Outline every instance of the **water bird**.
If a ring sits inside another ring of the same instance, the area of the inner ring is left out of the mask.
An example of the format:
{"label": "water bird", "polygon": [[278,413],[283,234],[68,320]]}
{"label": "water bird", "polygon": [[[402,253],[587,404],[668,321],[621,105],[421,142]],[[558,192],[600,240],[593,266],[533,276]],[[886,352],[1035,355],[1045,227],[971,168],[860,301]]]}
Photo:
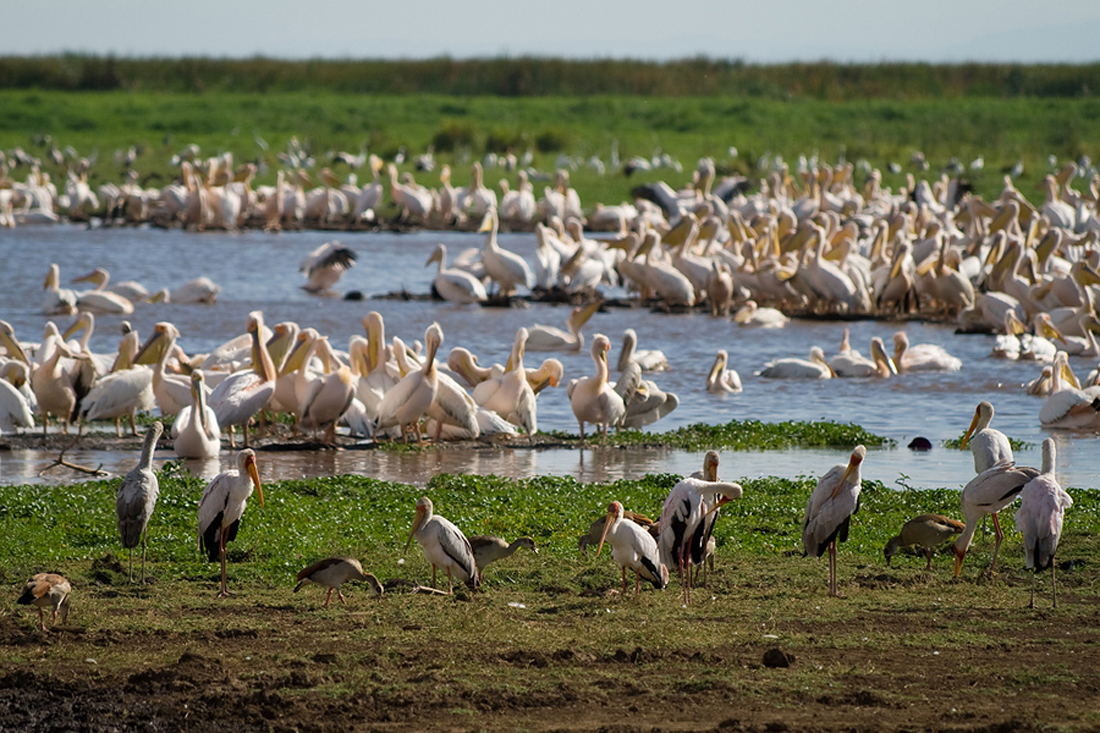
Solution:
{"label": "water bird", "polygon": [[133,582],[132,556],[134,547],[140,542],[142,547],[141,583],[145,583],[145,563],[147,528],[159,496],[159,481],[152,468],[152,461],[157,441],[163,432],[163,425],[158,421],[147,428],[138,465],[125,476],[118,490],[116,501],[118,527],[123,547],[129,550],[129,581]]}
{"label": "water bird", "polygon": [[602,444],[606,444],[608,427],[618,424],[625,414],[626,408],[622,397],[613,389],[608,381],[608,365],[607,354],[611,347],[610,340],[604,334],[596,334],[591,347],[591,356],[596,365],[596,375],[583,377],[570,383],[568,391],[571,407],[580,427],[580,444],[584,446],[584,423],[591,423],[602,433]]}
{"label": "water bird", "polygon": [[961,522],[938,514],[923,514],[906,522],[898,535],[891,538],[883,549],[887,566],[890,566],[891,559],[898,549],[918,545],[922,547],[927,558],[926,570],[931,572],[931,565],[935,547],[961,533],[966,526]]}
{"label": "water bird", "polygon": [[1073,500],[1061,486],[1055,476],[1056,448],[1053,438],[1046,438],[1042,446],[1042,469],[1040,474],[1028,482],[1020,492],[1020,506],[1015,515],[1015,522],[1023,537],[1026,568],[1033,570],[1029,606],[1034,609],[1035,576],[1039,571],[1049,568],[1051,572],[1052,590],[1052,607],[1057,607],[1055,568],[1055,556],[1060,538],[1065,510],[1073,505]]}
{"label": "water bird", "polygon": [[838,596],[836,575],[837,559],[837,544],[847,541],[851,516],[858,510],[861,487],[861,466],[866,454],[865,446],[859,445],[852,451],[848,464],[836,464],[823,475],[812,493],[807,505],[802,530],[802,541],[805,554],[819,557],[828,550],[830,565],[829,589],[831,595]]}
{"label": "water bird", "polygon": [[657,542],[650,534],[634,522],[624,519],[624,508],[620,502],[614,500],[609,505],[597,551],[598,558],[605,540],[611,545],[612,558],[622,569],[622,594],[626,593],[627,588],[626,571],[628,567],[636,573],[636,584],[635,595],[640,594],[640,584],[643,577],[657,589],[662,589],[668,584],[668,569],[661,561]]}
{"label": "water bird", "polygon": [[421,546],[426,559],[432,566],[432,587],[435,587],[437,568],[441,566],[446,569],[448,580],[448,593],[453,595],[453,577],[465,583],[472,589],[477,586],[479,577],[475,559],[470,543],[462,532],[449,520],[434,514],[433,504],[428,497],[424,496],[417,501],[414,519],[405,548],[406,553],[414,537]]}
{"label": "water bird", "polygon": [[537,554],[538,550],[533,539],[529,537],[519,537],[510,543],[500,537],[481,535],[476,535],[468,538],[474,557],[478,574],[479,582],[484,569],[488,564],[510,556],[520,547],[527,547]]}
{"label": "water bird", "polygon": [[308,278],[302,289],[311,294],[324,294],[329,292],[347,270],[354,266],[358,256],[351,248],[334,240],[323,244],[312,251],[301,263],[299,268]]}
{"label": "water bird", "polygon": [[241,520],[254,487],[258,495],[262,508],[264,504],[263,494],[254,451],[245,448],[236,455],[236,468],[218,474],[207,486],[200,500],[198,511],[198,547],[211,562],[219,559],[221,568],[221,583],[217,598],[229,597],[226,576],[226,544],[236,538]]}
{"label": "water bird", "polygon": [[346,600],[341,591],[341,586],[348,581],[365,581],[379,599],[385,592],[375,575],[365,572],[357,559],[350,557],[331,557],[316,562],[300,571],[296,577],[297,583],[293,592],[297,592],[308,582],[328,588],[325,598],[324,607],[328,608],[332,593],[336,592],[341,603],[346,605]]}
{"label": "water bird", "polygon": [[60,612],[62,626],[66,623],[71,604],[70,600],[71,588],[70,582],[61,575],[52,573],[38,573],[31,577],[24,587],[23,591],[16,602],[21,605],[35,605],[38,609],[41,630],[46,631],[43,608],[51,608],[53,625],[55,626]]}

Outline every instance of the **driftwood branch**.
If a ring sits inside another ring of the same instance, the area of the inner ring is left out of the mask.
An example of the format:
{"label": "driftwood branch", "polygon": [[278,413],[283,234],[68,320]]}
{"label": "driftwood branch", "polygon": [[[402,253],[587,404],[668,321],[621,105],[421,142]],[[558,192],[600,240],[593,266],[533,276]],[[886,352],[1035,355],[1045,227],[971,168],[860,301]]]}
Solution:
{"label": "driftwood branch", "polygon": [[82,432],[78,432],[74,440],[60,451],[59,456],[48,466],[39,472],[39,477],[56,467],[60,466],[89,475],[97,477],[109,477],[111,473],[102,469],[102,462],[98,466],[94,468],[73,463],[65,459],[65,453],[77,445],[82,437]]}

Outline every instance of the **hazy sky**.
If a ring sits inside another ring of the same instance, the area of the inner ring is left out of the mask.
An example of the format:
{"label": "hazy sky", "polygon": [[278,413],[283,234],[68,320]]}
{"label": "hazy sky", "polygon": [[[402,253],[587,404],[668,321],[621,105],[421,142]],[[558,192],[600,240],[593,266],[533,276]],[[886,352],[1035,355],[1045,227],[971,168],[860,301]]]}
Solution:
{"label": "hazy sky", "polygon": [[700,55],[758,62],[831,59],[839,61],[1100,61],[1100,1],[1090,0],[1043,2],[1015,0],[824,1],[574,0],[532,3],[495,0],[410,0],[382,3],[359,0],[184,0],[36,0],[18,3],[8,0],[0,5],[4,31],[0,54],[45,54],[73,51],[124,56],[228,56],[398,58],[514,56],[623,57],[662,60]]}

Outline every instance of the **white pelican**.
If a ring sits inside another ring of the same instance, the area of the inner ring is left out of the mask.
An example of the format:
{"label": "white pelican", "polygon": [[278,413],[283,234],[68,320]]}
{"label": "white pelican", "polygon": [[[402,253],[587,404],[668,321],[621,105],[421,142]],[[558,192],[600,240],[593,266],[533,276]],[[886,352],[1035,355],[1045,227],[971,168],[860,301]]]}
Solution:
{"label": "white pelican", "polygon": [[1043,366],[1039,376],[1025,384],[1025,390],[1029,395],[1036,396],[1050,396],[1053,383],[1053,367],[1049,364]]}
{"label": "white pelican", "polygon": [[706,386],[707,391],[713,393],[737,393],[742,391],[741,379],[736,371],[728,368],[728,352],[721,348],[717,353],[714,363],[707,375]]}
{"label": "white pelican", "polygon": [[617,365],[617,371],[623,371],[628,363],[637,362],[642,371],[663,371],[669,368],[668,361],[663,352],[659,350],[637,350],[637,335],[633,328],[627,328],[623,334],[623,345]]}
{"label": "white pelican", "polygon": [[705,550],[711,526],[706,520],[710,514],[729,501],[742,497],[742,487],[737,483],[714,481],[692,476],[678,482],[665,500],[659,521],[660,531],[658,538],[661,562],[664,566],[678,568],[683,589],[683,603],[690,603],[691,567],[702,563],[705,557]]}
{"label": "white pelican", "polygon": [[608,382],[608,365],[607,354],[611,347],[609,339],[604,334],[596,334],[591,347],[591,354],[596,366],[596,374],[576,380],[570,384],[571,390],[569,394],[571,406],[580,426],[580,444],[584,446],[584,423],[592,423],[602,434],[602,443],[606,444],[607,431],[610,426],[616,425],[622,420],[626,409],[622,398],[615,391]]}
{"label": "white pelican", "polygon": [[615,385],[615,392],[624,400],[625,412],[619,424],[622,428],[639,430],[646,425],[653,423],[675,410],[680,404],[677,394],[663,391],[654,381],[642,379],[640,367],[635,363],[629,363]]}
{"label": "white pelican", "polygon": [[499,246],[497,242],[498,220],[496,211],[493,209],[486,213],[478,232],[486,234],[486,242],[482,249],[481,258],[487,274],[498,285],[498,295],[509,295],[520,285],[530,289],[534,287],[534,279],[529,267],[523,258],[516,254]]}
{"label": "white pelican", "polygon": [[399,182],[396,166],[392,163],[387,165],[391,196],[394,202],[402,211],[402,220],[406,220],[411,216],[420,221],[424,221],[432,209],[432,195],[427,189],[415,183],[410,174],[406,174],[403,182]]}
{"label": "white pelican", "polygon": [[[104,375],[111,371],[117,356],[109,353],[93,353],[89,348],[89,343],[95,328],[95,316],[92,312],[82,311],[68,328],[62,333],[62,339],[68,339],[69,348],[78,354],[85,356],[91,361],[97,376]],[[83,333],[75,349],[71,338],[74,334],[82,331]],[[128,322],[123,321],[123,332],[124,336],[132,330]]]}
{"label": "white pelican", "polygon": [[768,307],[759,307],[755,300],[749,300],[733,315],[733,320],[741,326],[750,326],[762,328],[782,328],[791,320],[777,309]]}
{"label": "white pelican", "polygon": [[180,411],[172,427],[171,433],[174,439],[173,446],[177,455],[182,458],[210,459],[216,457],[220,450],[220,428],[215,413],[206,403],[206,392],[202,370],[195,370],[191,375],[191,385],[192,404]]}
{"label": "white pelican", "polygon": [[1035,468],[1019,467],[1009,461],[996,464],[979,474],[963,488],[960,499],[966,527],[954,544],[955,560],[955,578],[960,574],[962,565],[980,520],[987,514],[992,516],[996,539],[990,571],[994,570],[1003,534],[999,524],[998,513],[1014,501],[1026,483],[1040,474]]}
{"label": "white pelican", "polygon": [[1046,313],[1038,313],[1033,320],[1034,335],[1025,333],[1020,336],[1020,348],[1019,359],[1044,362],[1052,362],[1058,350],[1052,339],[1057,339],[1067,344],[1064,334],[1051,323],[1050,315]]}
{"label": "white pelican", "polygon": [[568,332],[562,330],[552,326],[536,325],[529,329],[526,348],[531,351],[579,351],[583,348],[584,337],[580,330],[583,326],[602,305],[602,301],[595,301],[585,306],[573,308],[566,322]]}
{"label": "white pelican", "polygon": [[91,389],[81,402],[80,410],[82,421],[105,419],[115,419],[116,433],[121,437],[120,419],[125,416],[129,418],[132,435],[136,435],[135,413],[151,411],[157,404],[153,390],[153,371],[150,367],[133,365],[133,360],[139,345],[137,332],[131,330],[125,334],[120,342],[118,356],[111,372],[96,380]]}
{"label": "white pelican", "polygon": [[991,357],[1015,360],[1020,359],[1021,345],[1021,336],[1026,333],[1026,328],[1016,315],[1014,310],[1005,310],[1004,321],[1004,333],[996,336],[994,345],[991,351]]}
{"label": "white pelican", "polygon": [[958,371],[962,365],[961,360],[949,354],[943,347],[932,344],[919,344],[911,346],[907,336],[903,331],[897,331],[893,338],[895,346],[894,363],[899,373],[904,373],[922,371]]}
{"label": "white pelican", "polygon": [[898,535],[890,539],[884,549],[884,554],[887,566],[890,566],[892,556],[901,548],[920,545],[923,549],[927,558],[926,571],[930,571],[935,547],[961,533],[966,526],[960,521],[936,514],[924,514],[907,521]]}
{"label": "white pelican", "polygon": [[70,607],[70,594],[72,589],[69,581],[61,575],[50,573],[37,573],[26,584],[16,603],[23,605],[35,605],[38,609],[41,630],[46,631],[43,609],[48,607],[52,609],[52,622],[55,626],[60,612],[62,626],[66,623]]}
{"label": "white pelican", "polygon": [[483,571],[488,564],[510,556],[520,547],[526,547],[537,554],[538,550],[532,538],[528,537],[519,537],[510,543],[498,537],[482,535],[468,537],[472,550],[480,582]]}
{"label": "white pelican", "polygon": [[89,273],[73,280],[73,282],[90,282],[94,284],[96,290],[112,292],[128,300],[132,303],[143,301],[149,296],[149,290],[136,281],[127,281],[108,287],[110,280],[110,274],[106,269],[98,267]]}
{"label": "white pelican", "polygon": [[482,282],[467,271],[446,267],[446,246],[441,243],[436,248],[425,264],[425,266],[438,261],[438,271],[433,283],[435,289],[444,300],[460,305],[484,301],[488,297]]}
{"label": "white pelican", "polygon": [[141,582],[145,583],[145,561],[147,528],[159,495],[159,482],[152,468],[152,461],[157,442],[163,431],[163,425],[158,421],[153,423],[146,432],[139,461],[136,467],[126,475],[118,490],[116,502],[118,528],[123,546],[129,550],[129,579],[133,583],[132,560],[133,549],[140,541],[142,548],[142,563]]}
{"label": "white pelican", "polygon": [[261,311],[254,311],[249,314],[247,330],[252,342],[252,360],[249,368],[235,372],[221,382],[208,397],[208,403],[216,414],[220,428],[228,427],[231,447],[235,446],[233,426],[240,425],[244,434],[244,443],[248,445],[248,424],[254,415],[264,409],[274,392],[276,373],[263,336],[263,320]]}
{"label": "white pelican", "polygon": [[331,557],[319,561],[301,570],[296,577],[297,583],[293,592],[297,592],[307,583],[314,583],[328,588],[325,598],[324,607],[328,607],[334,590],[335,590],[341,603],[346,605],[346,600],[341,591],[341,587],[345,582],[358,580],[366,582],[377,597],[381,597],[385,592],[375,575],[365,572],[357,559],[350,557]]}
{"label": "white pelican", "polygon": [[316,248],[301,262],[299,270],[307,275],[307,283],[301,288],[310,294],[326,294],[339,280],[345,271],[353,267],[358,257],[355,251],[337,241],[329,241]]}
{"label": "white pelican", "polygon": [[42,313],[46,315],[69,315],[76,312],[77,296],[73,290],[60,288],[60,281],[59,266],[55,263],[50,264],[43,288],[45,292],[41,308]]}
{"label": "white pelican", "polygon": [[0,435],[13,432],[18,427],[35,428],[34,409],[28,400],[15,384],[16,381],[26,382],[26,367],[20,362],[10,361],[3,364],[0,368]]}
{"label": "white pelican", "polygon": [[802,538],[804,553],[819,557],[828,549],[830,564],[830,594],[838,596],[836,575],[837,555],[837,543],[846,541],[848,537],[850,518],[859,509],[859,496],[861,488],[861,466],[866,454],[865,446],[859,445],[853,450],[848,463],[835,465],[820,479],[808,502],[802,529]]}
{"label": "white pelican", "polygon": [[812,379],[825,379],[834,378],[836,374],[825,358],[823,350],[816,346],[811,348],[809,359],[789,358],[774,360],[766,364],[758,375],[765,378]]}
{"label": "white pelican", "polygon": [[190,394],[190,379],[182,375],[167,373],[166,366],[176,349],[176,341],[180,335],[178,329],[170,322],[157,322],[153,332],[134,358],[134,363],[138,365],[154,364],[152,385],[155,398],[162,416],[174,416],[191,403]]}
{"label": "white pelican", "polygon": [[206,488],[201,498],[198,510],[198,546],[211,562],[219,558],[221,566],[221,582],[218,598],[229,596],[226,580],[226,544],[236,538],[241,519],[254,486],[262,507],[264,503],[262,489],[254,452],[250,449],[243,449],[236,457],[236,470],[231,470],[218,474]]}
{"label": "white pelican", "polygon": [[1066,353],[1061,351],[1056,355],[1053,366],[1051,393],[1038,414],[1041,427],[1074,430],[1089,430],[1100,426],[1100,398],[1078,388],[1076,379],[1070,370]]}
{"label": "white pelican", "polygon": [[[201,276],[190,281],[181,286],[166,293],[161,299],[176,304],[215,304],[221,288],[207,277]],[[150,296],[150,301],[156,296]]]}
{"label": "white pelican", "polygon": [[[354,396],[356,387],[350,368],[337,362],[326,337],[315,337],[311,341],[296,377],[295,392],[297,399],[296,415],[299,426],[304,429],[326,429],[326,441],[335,442],[335,425],[347,411]],[[319,352],[322,361],[335,367],[335,371],[323,375],[309,376],[306,366],[315,352]]]}
{"label": "white pelican", "polygon": [[1072,497],[1060,486],[1055,476],[1056,449],[1053,438],[1043,440],[1042,448],[1043,460],[1041,473],[1026,484],[1020,492],[1020,506],[1015,515],[1016,526],[1023,536],[1026,567],[1033,570],[1029,607],[1034,609],[1035,573],[1050,568],[1052,583],[1052,607],[1057,607],[1055,579],[1055,558],[1063,523],[1064,511],[1073,505]]}
{"label": "white pelican", "polygon": [[667,585],[669,575],[667,566],[661,563],[659,547],[652,535],[633,521],[624,519],[624,508],[620,502],[614,501],[609,504],[605,518],[597,552],[598,557],[605,541],[610,542],[612,559],[622,568],[622,594],[626,593],[627,586],[626,571],[628,567],[636,573],[636,595],[640,594],[640,582],[643,577],[660,591]]}
{"label": "white pelican", "polygon": [[960,450],[965,449],[968,444],[973,455],[975,472],[979,474],[999,463],[1012,463],[1014,458],[1009,439],[1000,431],[989,427],[994,414],[994,409],[991,403],[983,400],[978,405],[971,423],[959,444]]}
{"label": "white pelican", "polygon": [[77,396],[69,375],[59,362],[62,357],[72,358],[72,354],[62,342],[59,335],[46,338],[39,350],[38,356],[41,360],[31,373],[31,383],[43,423],[44,434],[48,425],[48,416],[52,414],[62,421],[66,434],[73,417],[73,413],[77,403]]}
{"label": "white pelican", "polygon": [[476,563],[470,543],[461,531],[452,523],[446,519],[433,513],[433,505],[430,499],[425,496],[417,501],[414,519],[405,548],[405,553],[414,537],[420,545],[427,560],[432,566],[432,587],[435,587],[437,568],[441,566],[446,569],[448,578],[448,593],[453,593],[453,577],[464,582],[472,589],[477,586],[479,577]]}
{"label": "white pelican", "polygon": [[443,340],[443,333],[438,324],[432,322],[425,334],[427,352],[421,369],[410,372],[384,394],[378,408],[379,415],[378,428],[383,429],[397,427],[400,431],[403,438],[407,443],[409,431],[414,431],[420,443],[419,420],[425,415],[435,399],[438,389],[438,375],[435,363],[435,356]]}
{"label": "white pelican", "polygon": [[871,358],[869,359],[852,350],[844,351],[833,358],[829,363],[836,376],[845,378],[886,377],[896,374],[897,370],[892,360],[887,353],[883,341],[878,336],[871,339]]}
{"label": "white pelican", "polygon": [[531,435],[537,432],[537,414],[536,397],[523,364],[523,358],[529,337],[528,330],[522,327],[517,331],[506,369],[497,382],[486,381],[475,390],[475,401],[479,399],[481,406],[496,413],[505,420],[521,428]]}
{"label": "white pelican", "polygon": [[[97,283],[93,290],[77,293],[76,306],[77,311],[104,314],[116,314],[127,315],[134,312],[134,305],[128,298],[120,294],[103,289],[103,285],[97,282],[100,278],[96,277],[94,280],[88,276],[84,276],[73,281],[81,281],[90,280]],[[93,270],[92,277],[97,274]]]}
{"label": "white pelican", "polygon": [[[446,435],[446,440],[469,440],[478,438],[481,434],[482,412],[490,412],[480,407],[463,387],[448,374],[437,370],[438,387],[435,398],[427,413],[429,432],[433,432],[434,440],[438,442]],[[510,425],[503,430],[509,431]]]}

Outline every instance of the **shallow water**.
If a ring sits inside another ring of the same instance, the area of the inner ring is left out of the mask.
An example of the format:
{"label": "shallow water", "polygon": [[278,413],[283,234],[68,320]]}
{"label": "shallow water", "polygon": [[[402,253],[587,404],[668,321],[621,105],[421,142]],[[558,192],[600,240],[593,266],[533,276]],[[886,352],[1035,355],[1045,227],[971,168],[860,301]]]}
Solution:
{"label": "shallow water", "polygon": [[[180,344],[190,353],[207,351],[243,331],[248,311],[262,309],[268,325],[291,319],[330,335],[333,344],[345,348],[350,335],[363,333],[361,319],[370,310],[378,310],[386,319],[387,335],[414,342],[434,319],[445,331],[444,353],[457,344],[471,349],[483,364],[506,361],[516,328],[541,323],[563,327],[568,307],[536,304],[527,309],[492,309],[424,301],[377,300],[357,301],[314,297],[302,292],[298,263],[315,246],[334,237],[353,247],[361,257],[338,285],[341,292],[357,290],[368,296],[402,290],[427,294],[435,269],[422,267],[437,242],[446,242],[451,259],[465,248],[481,246],[483,235],[431,232],[405,234],[309,232],[270,234],[260,232],[195,234],[149,229],[88,229],[65,225],[0,231],[0,264],[8,277],[0,296],[0,317],[10,322],[21,340],[38,341],[48,318],[40,314],[42,280],[51,261],[60,264],[63,283],[100,265],[116,280],[137,280],[149,288],[174,287],[205,274],[223,287],[217,306],[143,304],[128,318],[144,338],[159,320],[172,320],[182,333]],[[852,346],[867,354],[872,335],[887,341],[899,326],[870,320],[846,324],[794,321],[783,330],[748,329],[702,314],[654,314],[644,310],[614,309],[595,315],[585,328],[586,348],[574,354],[552,354],[563,360],[566,380],[594,371],[587,347],[594,333],[607,333],[617,354],[625,327],[636,329],[641,349],[660,348],[668,355],[673,369],[653,377],[663,389],[679,394],[681,407],[650,428],[661,431],[698,422],[721,423],[733,419],[850,421],[898,441],[897,447],[870,453],[863,475],[895,486],[961,486],[974,475],[970,452],[944,450],[941,441],[963,433],[979,400],[988,399],[996,406],[995,427],[1034,446],[1017,454],[1019,463],[1040,464],[1038,445],[1048,435],[1037,423],[1042,400],[1025,395],[1020,386],[1038,374],[1039,366],[989,358],[992,336],[955,335],[948,326],[902,323],[912,343],[939,343],[965,362],[957,373],[905,375],[888,380],[784,381],[753,376],[769,359],[806,355],[813,344],[834,355],[845,325],[850,326]],[[586,481],[634,477],[653,472],[684,473],[698,468],[702,455],[669,450],[597,449],[583,450],[524,450],[431,451],[397,455],[381,451],[263,452],[261,466],[265,480],[354,472],[421,485],[437,470],[522,477],[540,473],[572,475]],[[723,476],[817,475],[846,457],[846,451],[776,451],[755,453],[723,452]],[[1053,433],[1058,442],[1058,477],[1067,486],[1097,487],[1100,474],[1100,436]],[[71,481],[74,475],[59,468],[40,480],[37,475],[55,456],[35,451],[0,451],[0,482]],[[719,347],[726,349],[746,388],[741,394],[715,396],[704,391],[705,376]],[[563,388],[545,391],[539,398],[539,429],[576,432],[577,426]],[[73,451],[68,459],[122,473],[136,462],[134,453]],[[91,350],[112,353],[117,345],[119,316],[97,316]],[[500,243],[533,261],[534,234],[500,235]],[[903,446],[920,434],[936,447],[927,454],[912,453]],[[1090,360],[1073,359],[1077,372],[1094,367]],[[528,366],[550,355],[528,352]],[[62,329],[72,321],[68,316],[55,318]],[[172,458],[169,451],[161,451],[156,460]]]}

